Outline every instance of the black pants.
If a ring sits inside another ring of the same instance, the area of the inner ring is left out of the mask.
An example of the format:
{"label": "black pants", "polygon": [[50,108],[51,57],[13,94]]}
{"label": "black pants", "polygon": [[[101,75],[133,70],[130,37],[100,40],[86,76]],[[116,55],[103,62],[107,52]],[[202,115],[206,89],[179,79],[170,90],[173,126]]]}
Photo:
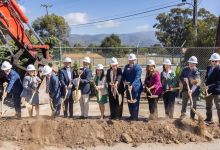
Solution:
{"label": "black pants", "polygon": [[14,105],[16,113],[16,116],[17,114],[20,118],[21,114],[21,98],[19,94],[14,94],[13,93],[12,98],[14,102]]}
{"label": "black pants", "polygon": [[73,102],[71,94],[69,97],[65,99],[64,104],[65,109],[64,113],[64,117],[67,117],[68,115],[68,110],[69,112],[69,116],[72,117],[73,117]]}
{"label": "black pants", "polygon": [[110,94],[109,92],[109,97],[110,111],[110,115],[111,119],[120,119],[122,117],[123,107],[123,97],[124,97],[122,94],[122,101],[120,105],[119,106],[118,96],[116,96],[116,100],[111,92]]}
{"label": "black pants", "polygon": [[157,108],[158,98],[148,98],[149,108],[150,114],[155,116],[156,118],[158,115]]}
{"label": "black pants", "polygon": [[174,109],[175,99],[175,92],[174,92],[168,91],[170,92],[165,92],[163,95],[164,104],[165,110],[166,117],[167,116],[169,116],[169,118],[173,118]]}

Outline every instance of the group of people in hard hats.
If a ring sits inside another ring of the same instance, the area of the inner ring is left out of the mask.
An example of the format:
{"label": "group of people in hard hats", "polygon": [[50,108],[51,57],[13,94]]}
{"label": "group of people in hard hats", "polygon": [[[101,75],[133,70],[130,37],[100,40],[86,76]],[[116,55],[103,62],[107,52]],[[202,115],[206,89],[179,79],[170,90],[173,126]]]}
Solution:
{"label": "group of people in hard hats", "polygon": [[[166,117],[173,118],[176,93],[177,89],[182,91],[182,101],[181,118],[186,117],[186,110],[189,99],[192,98],[192,107],[196,109],[198,99],[201,91],[200,87],[201,85],[200,72],[198,68],[196,67],[198,62],[196,56],[191,56],[188,61],[188,66],[183,68],[179,77],[178,78],[171,67],[172,65],[169,59],[164,59],[162,72],[158,71],[154,60],[148,60],[146,67],[146,74],[144,82],[141,81],[142,69],[140,65],[136,63],[137,58],[135,54],[132,53],[128,55],[128,63],[123,69],[118,66],[118,61],[114,56],[109,63],[110,67],[105,72],[103,64],[98,64],[95,69],[95,76],[93,77],[90,63],[91,63],[90,57],[84,57],[82,66],[77,73],[71,67],[72,59],[67,57],[64,60],[64,66],[60,69],[58,73],[55,73],[51,67],[47,65],[42,68],[42,73],[46,78],[46,90],[50,97],[53,110],[53,116],[60,116],[61,107],[63,107],[63,111],[64,117],[73,117],[73,107],[75,92],[73,91],[80,90],[78,97],[80,103],[81,113],[80,119],[84,119],[88,118],[90,96],[91,92],[91,86],[94,85],[96,98],[99,105],[101,115],[100,119],[104,119],[105,115],[105,104],[109,102],[111,119],[121,119],[123,110],[124,97],[126,96],[130,115],[128,119],[131,120],[138,120],[139,108],[141,94],[143,91],[146,93],[148,101],[150,114],[148,119],[156,119],[158,115],[157,105],[159,97],[163,98]],[[32,115],[33,107],[36,109],[36,114],[39,115],[39,95],[38,88],[41,80],[36,74],[36,68],[31,64],[27,66],[27,72],[22,82],[17,72],[12,69],[12,65],[6,61],[2,64],[1,68],[4,72],[8,81],[8,85],[5,93],[3,93],[3,97],[6,97],[8,93],[12,92],[12,98],[14,101],[16,113],[17,117],[21,117],[21,99],[23,99],[30,104],[32,108],[29,114]],[[212,116],[212,110],[213,100],[216,106],[220,124],[220,57],[218,53],[213,53],[210,58],[210,67],[208,65],[205,80],[205,88],[207,93],[206,102],[206,114],[207,118],[204,120],[208,123],[213,123]],[[192,110],[189,116],[193,119],[195,119],[195,114]]]}

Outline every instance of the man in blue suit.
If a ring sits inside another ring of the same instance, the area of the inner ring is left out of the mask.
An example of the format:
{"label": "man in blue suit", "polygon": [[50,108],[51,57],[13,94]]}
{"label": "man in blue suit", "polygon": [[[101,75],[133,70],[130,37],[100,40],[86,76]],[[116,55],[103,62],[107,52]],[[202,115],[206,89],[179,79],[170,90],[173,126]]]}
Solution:
{"label": "man in blue suit", "polygon": [[47,80],[47,86],[49,89],[49,95],[52,100],[53,106],[53,107],[55,110],[52,115],[54,116],[52,117],[56,117],[60,115],[61,105],[61,98],[62,96],[60,86],[59,80],[57,76],[52,72],[52,68],[49,66],[47,65],[43,67],[42,71],[42,75],[45,75]]}
{"label": "man in blue suit", "polygon": [[92,78],[92,72],[90,68],[90,62],[91,62],[89,57],[85,57],[83,60],[83,68],[81,68],[80,73],[81,74],[79,88],[81,91],[82,95],[80,101],[81,113],[81,117],[79,118],[83,119],[87,119],[88,118],[89,106],[89,96],[91,91],[90,87],[90,83]]}
{"label": "man in blue suit", "polygon": [[2,94],[4,98],[7,97],[8,93],[12,93],[12,98],[14,102],[15,112],[16,110],[16,116],[18,119],[21,118],[21,99],[20,95],[23,89],[22,82],[18,73],[10,68],[12,68],[12,66],[9,62],[5,61],[2,64],[1,68],[4,72],[8,81],[8,85],[6,89],[6,92]]}
{"label": "man in blue suit", "polygon": [[138,120],[139,107],[140,97],[143,88],[142,86],[141,77],[142,71],[141,67],[137,64],[135,62],[137,58],[136,58],[135,54],[130,53],[128,57],[129,64],[127,64],[124,68],[123,75],[123,79],[126,86],[126,95],[128,99],[130,99],[129,88],[130,88],[132,94],[132,98],[138,100],[134,103],[128,103],[129,110],[130,114],[129,120]]}
{"label": "man in blue suit", "polygon": [[[74,89],[73,83],[72,82],[75,77],[76,79],[76,77],[75,73],[73,69],[71,69],[71,65],[72,61],[71,58],[67,57],[64,60],[64,66],[59,72],[59,79],[61,84],[61,88],[64,94],[63,94],[66,99],[64,101],[65,108],[64,109],[64,117],[66,118],[68,115],[67,111],[69,107],[69,117],[72,118],[73,116],[73,105],[72,92]],[[66,94],[66,98],[65,96]]]}

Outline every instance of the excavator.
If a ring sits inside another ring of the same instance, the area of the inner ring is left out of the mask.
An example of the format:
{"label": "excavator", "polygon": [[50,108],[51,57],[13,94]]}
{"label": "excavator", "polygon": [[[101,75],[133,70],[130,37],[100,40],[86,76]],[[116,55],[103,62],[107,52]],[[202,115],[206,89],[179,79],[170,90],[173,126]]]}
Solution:
{"label": "excavator", "polygon": [[[15,0],[0,0],[0,38],[3,44],[6,48],[8,53],[9,53],[9,61],[13,64],[14,68],[15,69],[20,73],[21,77],[24,75],[26,66],[29,64],[34,64],[36,68],[43,66],[49,63],[50,61],[49,46],[44,44],[44,43],[30,25],[28,21],[28,19],[22,11]],[[35,36],[39,43],[37,45],[32,43],[26,31],[29,31]],[[9,45],[8,41],[9,37],[13,40],[17,48],[18,49],[12,50]],[[0,79],[4,76],[0,73]]]}
{"label": "excavator", "polygon": [[[33,29],[28,22],[28,19],[22,11],[18,5],[15,0],[0,0],[0,39],[2,43],[2,47],[3,45],[5,50],[1,49],[0,52],[6,52],[6,56],[10,56],[6,58],[3,58],[8,61],[13,65],[13,69],[15,69],[20,75],[21,79],[23,78],[26,72],[26,66],[32,63],[35,67],[36,68],[40,69],[38,68],[42,67],[50,62],[49,46],[44,44],[44,43],[36,33]],[[0,93],[3,93],[3,89],[6,89],[2,87],[1,87],[6,80],[4,73],[0,69]],[[35,37],[38,41],[37,45],[32,43],[30,39],[30,35],[27,33],[31,33],[31,34],[35,36]],[[15,49],[10,47],[10,45],[9,41],[13,41],[16,48]],[[1,115],[3,115],[3,105],[4,101],[2,98],[1,105]],[[1,66],[1,61],[0,64]]]}

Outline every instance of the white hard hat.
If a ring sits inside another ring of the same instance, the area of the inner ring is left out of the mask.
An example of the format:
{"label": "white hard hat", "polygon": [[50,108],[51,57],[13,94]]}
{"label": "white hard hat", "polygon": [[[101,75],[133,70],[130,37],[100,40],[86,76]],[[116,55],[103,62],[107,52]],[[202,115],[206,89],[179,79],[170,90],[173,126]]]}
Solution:
{"label": "white hard hat", "polygon": [[83,62],[85,62],[90,63],[91,61],[89,57],[84,57]]}
{"label": "white hard hat", "polygon": [[64,61],[63,62],[71,63],[72,61],[72,59],[68,57],[64,58]]}
{"label": "white hard hat", "polygon": [[220,55],[217,53],[213,53],[210,58],[209,60],[212,61],[219,61],[220,59]]}
{"label": "white hard hat", "polygon": [[4,61],[1,66],[1,70],[8,70],[12,68],[12,66],[8,61]]}
{"label": "white hard hat", "polygon": [[104,68],[105,67],[101,64],[98,64],[96,67],[96,69],[100,70]]}
{"label": "white hard hat", "polygon": [[188,61],[188,63],[190,63],[197,64],[198,62],[197,58],[195,56],[191,56]]}
{"label": "white hard hat", "polygon": [[117,65],[118,63],[117,59],[114,57],[112,59],[111,57],[110,64],[111,65]]}
{"label": "white hard hat", "polygon": [[131,53],[130,55],[129,53],[128,60],[136,60],[137,59],[135,54]]}
{"label": "white hard hat", "polygon": [[147,65],[156,65],[154,60],[150,60],[152,59],[148,60]]}
{"label": "white hard hat", "polygon": [[29,64],[26,69],[28,71],[35,71],[36,69],[34,65],[30,64]]}
{"label": "white hard hat", "polygon": [[42,72],[43,75],[47,75],[51,73],[52,72],[52,68],[49,66],[47,65],[43,67]]}
{"label": "white hard hat", "polygon": [[163,63],[165,65],[172,65],[170,59],[165,59]]}

